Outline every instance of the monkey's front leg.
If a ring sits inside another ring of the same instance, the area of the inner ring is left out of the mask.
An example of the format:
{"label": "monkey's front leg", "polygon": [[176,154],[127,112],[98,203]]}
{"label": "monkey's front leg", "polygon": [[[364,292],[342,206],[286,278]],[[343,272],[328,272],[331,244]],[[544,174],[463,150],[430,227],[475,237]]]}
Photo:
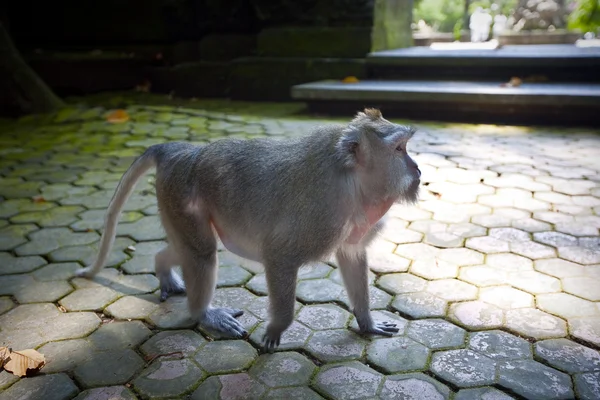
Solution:
{"label": "monkey's front leg", "polygon": [[353,312],[357,320],[361,332],[366,333],[390,336],[394,333],[399,331],[395,323],[383,322],[375,324],[370,314],[369,301],[368,271],[366,251],[364,247],[358,246],[349,246],[338,249],[336,256],[344,283],[353,308]]}
{"label": "monkey's front leg", "polygon": [[265,351],[272,353],[280,343],[282,333],[290,326],[294,318],[294,314],[295,294],[298,270],[300,266],[296,261],[292,262],[284,261],[276,262],[265,262],[265,267],[266,279],[268,287],[269,303],[269,311],[270,319],[263,339]]}

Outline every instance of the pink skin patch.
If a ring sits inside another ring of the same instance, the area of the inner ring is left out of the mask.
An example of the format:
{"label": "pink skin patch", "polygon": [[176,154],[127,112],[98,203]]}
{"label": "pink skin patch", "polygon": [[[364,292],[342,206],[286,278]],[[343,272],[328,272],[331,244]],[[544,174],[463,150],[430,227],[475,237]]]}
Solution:
{"label": "pink skin patch", "polygon": [[367,219],[367,223],[359,225],[355,225],[352,230],[349,236],[346,240],[346,243],[354,245],[354,244],[358,244],[367,233],[387,212],[393,204],[395,200],[389,200],[378,205],[373,206],[365,207],[365,214]]}

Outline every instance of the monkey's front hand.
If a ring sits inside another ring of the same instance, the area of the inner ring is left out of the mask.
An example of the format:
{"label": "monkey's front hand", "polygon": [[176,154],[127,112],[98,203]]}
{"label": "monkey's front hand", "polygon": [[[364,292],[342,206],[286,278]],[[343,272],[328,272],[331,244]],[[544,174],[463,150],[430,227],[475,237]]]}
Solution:
{"label": "monkey's front hand", "polygon": [[359,328],[360,332],[364,334],[376,334],[386,336],[391,336],[395,333],[399,332],[399,328],[397,328],[397,324],[395,323],[385,321],[374,323],[370,317],[366,318],[360,318],[355,314]]}
{"label": "monkey's front hand", "polygon": [[209,308],[204,314],[199,321],[202,326],[210,330],[213,330],[232,338],[241,338],[246,337],[248,333],[236,318],[243,314],[242,310],[227,308]]}

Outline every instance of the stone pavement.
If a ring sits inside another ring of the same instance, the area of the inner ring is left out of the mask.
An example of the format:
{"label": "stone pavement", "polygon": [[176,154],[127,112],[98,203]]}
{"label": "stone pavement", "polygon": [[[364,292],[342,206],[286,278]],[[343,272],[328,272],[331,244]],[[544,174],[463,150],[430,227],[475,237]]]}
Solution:
{"label": "stone pavement", "polygon": [[145,147],[168,140],[185,140],[204,143],[226,136],[299,136],[324,119],[268,116],[266,105],[207,105],[204,111],[198,102],[195,109],[129,104],[130,122],[112,125],[104,121],[104,108],[68,108],[53,116],[1,122],[0,177],[0,345],[38,349],[48,360],[40,375],[21,379],[0,371],[0,399],[132,399],[136,398],[267,399],[600,399],[600,134],[589,131],[534,130],[510,127],[418,124],[420,130],[409,147],[423,171],[423,194],[417,206],[394,206],[388,228],[370,250],[371,303],[376,318],[396,320],[401,333],[391,338],[361,337],[352,330],[355,326],[335,263],[329,260],[303,268],[297,290],[297,318],[274,355],[261,354],[259,342],[264,328],[267,303],[264,275],[260,266],[221,251],[216,305],[245,308],[241,321],[251,334],[247,340],[216,340],[192,323],[183,296],[174,296],[164,303],[158,302],[158,282],[153,273],[153,254],[164,245],[165,237],[158,220],[151,175],[141,182],[126,207],[108,267],[93,281],[73,277],[75,269],[93,260],[105,210],[121,174]]}

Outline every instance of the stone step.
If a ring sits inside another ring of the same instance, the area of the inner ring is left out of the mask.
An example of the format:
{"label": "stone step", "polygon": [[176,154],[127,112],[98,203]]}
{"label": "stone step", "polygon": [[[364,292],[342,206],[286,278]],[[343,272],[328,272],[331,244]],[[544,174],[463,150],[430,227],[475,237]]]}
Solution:
{"label": "stone step", "polygon": [[503,46],[496,48],[465,48],[464,43],[453,47],[453,44],[445,44],[439,47],[415,47],[370,53],[367,57],[368,76],[380,79],[460,79],[473,80],[508,79],[513,76],[526,77],[534,77],[539,80],[600,82],[600,46],[584,47],[573,45],[535,45]]}
{"label": "stone step", "polygon": [[314,111],[335,112],[352,112],[365,106],[381,108],[401,117],[449,120],[470,120],[475,122],[530,123],[573,123],[596,126],[600,124],[600,84],[566,83],[525,83],[517,87],[503,87],[501,82],[443,81],[362,81],[355,83],[345,83],[338,81],[327,80],[293,86],[291,92],[293,99],[307,102],[309,109]]}

